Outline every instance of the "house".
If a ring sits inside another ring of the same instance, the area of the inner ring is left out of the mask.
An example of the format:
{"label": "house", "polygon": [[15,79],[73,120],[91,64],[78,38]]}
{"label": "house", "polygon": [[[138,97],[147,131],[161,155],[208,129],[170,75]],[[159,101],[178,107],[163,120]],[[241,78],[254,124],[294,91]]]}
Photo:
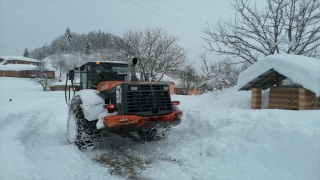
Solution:
{"label": "house", "polygon": [[[241,73],[239,76],[237,84],[238,90],[252,90],[251,109],[261,109],[262,98],[261,95],[262,90],[266,90],[270,88],[268,107],[270,109],[279,109],[302,110],[320,109],[320,59],[312,58],[298,55],[286,54],[279,54],[275,55],[271,55],[263,58]],[[295,83],[290,85],[281,85],[281,81],[287,78],[289,78]]]}
{"label": "house", "polygon": [[175,83],[171,81],[169,83],[168,81],[170,91],[170,95],[173,95],[174,93],[174,91]]}
{"label": "house", "polygon": [[[0,59],[0,77],[13,77],[26,78],[30,78],[33,71],[40,65],[40,61],[35,59],[18,56],[1,56]],[[50,78],[55,78],[55,69],[53,68],[46,68]]]}
{"label": "house", "polygon": [[27,64],[31,65],[30,64],[34,65],[39,66],[40,63],[39,60],[34,59],[30,58],[23,57],[19,56],[3,56],[1,57],[0,58],[0,63],[3,62],[5,62],[5,64]]}
{"label": "house", "polygon": [[66,82],[56,82],[51,84],[50,86],[50,90],[53,91],[63,91],[68,90],[72,88],[76,91],[79,91],[80,90],[80,86],[79,84],[75,85],[72,86],[70,80],[68,80],[67,85],[67,87],[65,83]]}
{"label": "house", "polygon": [[174,90],[175,94],[185,95],[200,94],[200,88],[194,87],[192,87],[186,92],[185,88],[182,88],[178,86],[179,87],[175,87]]}

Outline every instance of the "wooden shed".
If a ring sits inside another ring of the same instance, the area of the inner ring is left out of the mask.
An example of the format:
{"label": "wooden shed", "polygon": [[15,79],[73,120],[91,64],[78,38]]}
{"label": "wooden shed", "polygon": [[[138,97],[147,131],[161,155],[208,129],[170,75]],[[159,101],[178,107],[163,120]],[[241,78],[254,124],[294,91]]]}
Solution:
{"label": "wooden shed", "polygon": [[[268,57],[268,56],[254,64],[242,73],[240,74],[237,85],[240,90],[252,90],[251,109],[261,109],[262,97],[262,90],[270,89],[269,98],[268,109],[277,109],[300,110],[305,110],[320,109],[320,82],[318,81],[320,78],[320,60],[318,59],[295,55],[273,55]],[[287,78],[298,81],[290,85],[282,85],[282,81]]]}

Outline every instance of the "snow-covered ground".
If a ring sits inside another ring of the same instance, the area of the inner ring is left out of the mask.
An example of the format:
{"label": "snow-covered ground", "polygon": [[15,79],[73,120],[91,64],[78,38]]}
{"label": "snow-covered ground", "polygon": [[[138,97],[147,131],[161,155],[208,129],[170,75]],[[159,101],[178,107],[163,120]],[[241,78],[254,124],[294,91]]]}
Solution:
{"label": "snow-covered ground", "polygon": [[75,179],[79,180],[98,179],[185,179],[248,180],[252,179],[293,180],[320,180],[320,110],[306,111],[272,110],[265,109],[255,110],[250,109],[250,92],[239,92],[234,88],[218,94],[209,93],[198,96],[185,96],[173,95],[172,99],[181,101],[180,109],[184,110],[184,116],[181,124],[173,128],[170,135],[165,140],[154,142],[141,142],[115,135],[106,135],[99,149],[89,152],[83,152],[67,142],[66,133],[67,107],[64,97],[64,92],[43,92],[41,86],[33,84],[30,80],[0,77],[0,180],[20,180],[27,179],[38,180]]}

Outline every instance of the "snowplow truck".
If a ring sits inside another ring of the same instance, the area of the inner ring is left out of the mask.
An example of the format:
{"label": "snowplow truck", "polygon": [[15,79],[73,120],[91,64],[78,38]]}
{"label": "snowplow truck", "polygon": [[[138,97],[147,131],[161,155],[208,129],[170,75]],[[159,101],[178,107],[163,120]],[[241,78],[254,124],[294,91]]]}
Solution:
{"label": "snowplow truck", "polygon": [[[65,98],[69,108],[69,113],[67,123],[67,133],[69,142],[78,146],[80,150],[84,150],[96,148],[101,141],[105,130],[111,133],[116,133],[122,136],[134,137],[146,141],[159,140],[164,138],[168,135],[171,128],[180,123],[183,112],[176,106],[181,103],[178,101],[172,101],[171,98],[168,84],[165,82],[149,82],[139,81],[135,72],[135,66],[138,60],[134,57],[131,64],[119,61],[96,61],[88,62],[79,67],[74,68],[67,73],[65,88]],[[131,79],[129,81],[129,67],[131,66]],[[77,79],[77,84],[74,79]]]}

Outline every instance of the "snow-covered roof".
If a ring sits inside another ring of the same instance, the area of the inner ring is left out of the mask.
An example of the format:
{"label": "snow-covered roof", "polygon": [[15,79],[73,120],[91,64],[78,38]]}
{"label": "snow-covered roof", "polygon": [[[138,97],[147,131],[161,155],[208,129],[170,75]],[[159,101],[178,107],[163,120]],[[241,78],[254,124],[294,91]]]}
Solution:
{"label": "snow-covered roof", "polygon": [[28,64],[9,64],[5,65],[0,65],[0,70],[8,70],[15,71],[30,70],[34,70],[38,67],[36,65]]}
{"label": "snow-covered roof", "polygon": [[238,80],[237,85],[237,89],[240,89],[253,80],[257,77],[263,74],[272,69],[285,76],[291,79],[295,83],[302,85],[303,87],[312,91],[317,95],[315,96],[320,96],[320,59],[317,59],[299,55],[285,54],[277,54],[275,55],[271,55],[263,58],[259,60],[247,69],[240,74]]}
{"label": "snow-covered roof", "polygon": [[4,61],[9,60],[19,60],[31,62],[39,62],[39,60],[30,58],[28,58],[21,56],[0,56],[0,58],[6,60]]}
{"label": "snow-covered roof", "polygon": [[[4,70],[17,71],[29,70],[33,70],[37,69],[37,66],[36,65],[28,64],[5,64],[7,65],[0,64],[0,70]],[[51,67],[47,67],[49,68],[46,68],[46,70],[53,71],[55,71],[55,69]]]}
{"label": "snow-covered roof", "polygon": [[162,81],[169,82],[173,82],[171,83],[177,84],[176,80],[175,80],[169,76],[165,74],[164,74],[161,80]]}

